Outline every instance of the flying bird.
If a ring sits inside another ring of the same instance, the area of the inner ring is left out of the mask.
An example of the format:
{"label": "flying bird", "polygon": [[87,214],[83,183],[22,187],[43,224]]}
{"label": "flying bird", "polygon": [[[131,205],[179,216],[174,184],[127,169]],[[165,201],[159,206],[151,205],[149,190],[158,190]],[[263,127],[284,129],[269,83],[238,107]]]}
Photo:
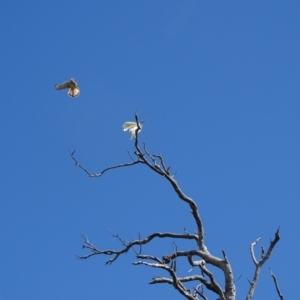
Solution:
{"label": "flying bird", "polygon": [[74,97],[78,96],[80,93],[80,91],[77,83],[74,79],[70,79],[70,81],[65,81],[64,83],[55,85],[56,90],[69,89],[68,94],[69,96]]}
{"label": "flying bird", "polygon": [[[135,122],[125,122],[123,125],[124,131],[125,131],[129,130],[128,131],[131,136],[130,141],[132,138],[136,138],[136,131],[138,128],[137,123]],[[139,128],[138,132],[140,132],[142,128],[142,123],[139,123],[140,130]]]}

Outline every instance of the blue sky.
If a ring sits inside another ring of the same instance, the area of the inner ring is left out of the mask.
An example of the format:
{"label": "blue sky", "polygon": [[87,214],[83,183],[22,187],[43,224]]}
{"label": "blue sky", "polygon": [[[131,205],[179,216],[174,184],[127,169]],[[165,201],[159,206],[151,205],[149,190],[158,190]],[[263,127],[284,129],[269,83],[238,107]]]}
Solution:
{"label": "blue sky", "polygon": [[[1,41],[0,72],[2,89],[0,107],[1,206],[0,213],[1,242],[0,253],[2,259],[0,291],[1,299],[183,299],[172,286],[148,284],[152,277],[167,274],[142,266],[133,266],[134,252],[129,252],[110,266],[104,266],[107,257],[97,256],[85,261],[76,260],[75,255],[89,253],[82,249],[81,233],[85,233],[95,245],[102,249],[117,249],[122,246],[108,234],[107,228],[128,240],[159,231],[183,232],[183,228],[194,233],[195,227],[187,206],[179,201],[166,181],[142,166],[112,171],[97,179],[87,177],[71,160],[68,151],[76,149],[76,158],[91,171],[98,172],[108,166],[129,161],[127,150],[133,151],[133,143],[122,129],[123,122],[134,120],[135,110],[145,122],[140,138],[152,153],[162,153],[167,164],[171,166],[182,189],[197,202],[204,224],[207,246],[211,253],[219,256],[225,250],[233,268],[235,278],[241,277],[236,283],[238,299],[244,299],[248,289],[247,278],[252,278],[254,270],[248,247],[257,237],[263,237],[257,249],[267,245],[280,225],[281,239],[263,270],[253,299],[276,299],[276,292],[267,268],[272,267],[286,299],[295,299],[298,286],[290,284],[298,278],[299,218],[299,155],[300,151],[299,134],[300,1],[33,1],[15,1],[3,2],[0,13],[0,31]],[[56,91],[53,86],[72,77],[78,80],[82,95],[75,99],[68,97],[66,91]],[[161,255],[172,252],[172,240],[155,242],[143,249],[143,253]],[[180,260],[179,275],[186,275],[190,267]],[[223,281],[220,272],[211,268],[222,285]],[[183,249],[194,247],[184,242],[177,245]],[[216,299],[214,295],[207,293],[210,299]]]}

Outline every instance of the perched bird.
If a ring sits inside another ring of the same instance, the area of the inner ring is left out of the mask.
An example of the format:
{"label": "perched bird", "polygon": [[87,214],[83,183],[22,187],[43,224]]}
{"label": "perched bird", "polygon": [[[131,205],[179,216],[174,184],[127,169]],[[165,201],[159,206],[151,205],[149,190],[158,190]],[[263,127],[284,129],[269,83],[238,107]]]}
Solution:
{"label": "perched bird", "polygon": [[[125,122],[123,125],[124,131],[127,131],[128,130],[131,136],[130,141],[131,139],[136,137],[137,124],[136,122]],[[142,123],[139,123],[140,130],[139,128],[138,132],[140,132],[142,128]]]}
{"label": "perched bird", "polygon": [[67,89],[67,88],[69,89],[68,94],[69,96],[74,97],[78,96],[80,93],[80,91],[77,83],[74,79],[70,79],[70,81],[67,81],[61,84],[54,85],[57,90]]}

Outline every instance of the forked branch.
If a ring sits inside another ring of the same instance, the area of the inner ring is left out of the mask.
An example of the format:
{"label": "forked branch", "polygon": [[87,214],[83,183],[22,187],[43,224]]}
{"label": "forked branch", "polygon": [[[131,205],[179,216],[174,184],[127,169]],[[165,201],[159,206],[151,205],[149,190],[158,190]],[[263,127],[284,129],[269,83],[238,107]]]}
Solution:
{"label": "forked branch", "polygon": [[263,249],[260,260],[258,261],[255,256],[254,249],[255,245],[259,242],[261,238],[256,239],[250,246],[250,251],[252,259],[255,265],[255,269],[254,276],[252,280],[253,281],[249,281],[250,285],[250,288],[246,298],[248,300],[252,299],[259,277],[261,268],[265,262],[269,259],[275,246],[280,239],[279,232],[279,228],[278,228],[275,234],[275,235],[274,239],[270,241],[270,244],[266,254]]}

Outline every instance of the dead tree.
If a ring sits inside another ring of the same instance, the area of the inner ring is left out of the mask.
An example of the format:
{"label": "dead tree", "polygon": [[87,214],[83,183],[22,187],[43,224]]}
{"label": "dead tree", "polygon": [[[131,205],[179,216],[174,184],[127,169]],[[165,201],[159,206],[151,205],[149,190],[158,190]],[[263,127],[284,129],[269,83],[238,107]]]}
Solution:
{"label": "dead tree", "polygon": [[[151,154],[147,149],[144,142],[142,148],[139,143],[138,133],[141,129],[137,114],[136,112],[135,117],[137,126],[134,146],[135,148],[134,155],[129,154],[131,161],[129,162],[105,168],[99,173],[92,173],[79,163],[75,157],[75,151],[70,154],[76,166],[80,168],[90,177],[100,177],[106,172],[113,169],[132,166],[139,164],[144,165],[157,174],[165,178],[169,183],[180,200],[186,203],[189,207],[196,226],[196,233],[192,234],[185,231],[183,233],[161,232],[155,232],[144,238],[139,238],[128,242],[117,235],[112,235],[119,240],[122,246],[120,250],[100,250],[91,243],[86,235],[83,235],[84,243],[83,248],[88,249],[89,253],[83,256],[77,256],[78,259],[84,260],[96,255],[105,255],[110,257],[105,264],[111,264],[118,259],[119,256],[126,253],[132,249],[135,253],[137,261],[133,262],[134,265],[142,265],[165,270],[169,277],[153,277],[150,284],[155,284],[166,283],[171,285],[184,297],[189,300],[208,299],[205,295],[205,289],[209,290],[218,295],[218,299],[223,300],[236,300],[236,290],[233,272],[230,262],[224,250],[222,251],[223,257],[218,257],[210,253],[204,239],[204,227],[195,201],[184,193],[168,167],[165,163],[162,155]],[[166,239],[170,238],[174,240],[187,240],[195,242],[190,247],[190,251],[180,251],[174,242],[174,248],[172,253],[164,254],[160,257],[142,254],[142,246],[150,243],[156,238]],[[278,229],[266,252],[262,248],[261,257],[257,260],[254,253],[254,247],[259,242],[260,238],[251,243],[250,248],[250,253],[255,266],[254,276],[252,280],[248,280],[250,285],[249,291],[246,297],[247,300],[252,299],[262,266],[270,257],[275,246],[280,238]],[[199,271],[198,275],[178,277],[176,273],[176,265],[179,258],[187,261],[191,267],[196,267]],[[214,275],[210,269],[211,265],[221,270],[224,278],[224,284],[222,285],[216,280]],[[185,283],[194,283],[193,290],[187,288]],[[135,246],[139,247],[139,251],[136,251]],[[276,281],[276,288],[279,286]],[[283,298],[278,291],[279,295]]]}

